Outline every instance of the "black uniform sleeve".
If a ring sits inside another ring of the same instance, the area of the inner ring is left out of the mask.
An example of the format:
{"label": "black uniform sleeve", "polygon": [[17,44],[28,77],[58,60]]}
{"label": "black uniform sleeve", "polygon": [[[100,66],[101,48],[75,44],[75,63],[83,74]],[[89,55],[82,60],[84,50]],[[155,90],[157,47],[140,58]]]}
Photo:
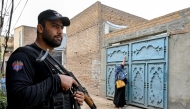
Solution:
{"label": "black uniform sleeve", "polygon": [[56,74],[49,76],[43,80],[38,83],[35,83],[35,78],[34,78],[36,74],[35,75],[37,69],[35,69],[35,61],[34,57],[32,57],[22,52],[16,52],[10,57],[7,63],[6,73],[7,93],[8,107],[11,109],[30,109],[36,106],[37,106],[45,101],[59,90],[61,83],[60,77]]}

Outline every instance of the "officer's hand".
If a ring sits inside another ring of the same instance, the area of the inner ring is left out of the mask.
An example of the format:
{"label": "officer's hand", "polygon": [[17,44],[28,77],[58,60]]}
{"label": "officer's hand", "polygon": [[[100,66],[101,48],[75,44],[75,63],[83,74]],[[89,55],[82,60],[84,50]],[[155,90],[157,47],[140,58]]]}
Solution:
{"label": "officer's hand", "polygon": [[72,87],[73,84],[77,86],[78,86],[78,84],[72,77],[65,75],[60,75],[59,73],[59,76],[61,80],[61,85],[63,90],[67,90]]}
{"label": "officer's hand", "polygon": [[84,97],[84,93],[80,92],[81,91],[76,91],[74,94],[74,99],[77,100],[80,105],[83,105]]}

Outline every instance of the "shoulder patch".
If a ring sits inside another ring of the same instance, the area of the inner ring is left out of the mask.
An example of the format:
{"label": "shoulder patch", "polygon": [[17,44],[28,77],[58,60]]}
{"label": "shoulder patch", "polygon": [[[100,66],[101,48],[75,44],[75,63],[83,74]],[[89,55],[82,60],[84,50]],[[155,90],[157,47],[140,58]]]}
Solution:
{"label": "shoulder patch", "polygon": [[13,69],[13,70],[17,71],[17,72],[23,68],[23,62],[19,61],[15,61],[15,63],[14,61],[12,65]]}

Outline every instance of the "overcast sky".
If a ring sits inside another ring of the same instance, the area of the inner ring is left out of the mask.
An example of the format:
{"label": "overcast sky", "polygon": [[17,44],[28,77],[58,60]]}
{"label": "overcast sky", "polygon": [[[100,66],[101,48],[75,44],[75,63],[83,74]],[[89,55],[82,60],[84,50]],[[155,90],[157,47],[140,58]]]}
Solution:
{"label": "overcast sky", "polygon": [[[28,3],[27,0],[15,0],[14,7],[18,6],[14,12],[13,15],[11,29],[12,33],[15,31],[12,29],[22,25],[36,27],[37,23],[37,17],[40,12],[47,9],[52,9],[57,11],[63,15],[69,17],[70,19],[72,18],[93,4],[97,2],[97,0],[28,0]],[[190,0],[99,0],[102,4],[115,8],[134,15],[150,20],[151,19],[165,15],[182,9],[189,8],[190,6]],[[6,2],[9,1],[7,4],[7,8],[9,5],[11,0],[4,0],[5,2],[4,7],[6,6]],[[9,16],[6,16],[5,19],[4,28],[5,28],[7,20]],[[24,9],[24,6],[27,1],[26,7]],[[20,17],[20,14],[23,9],[23,11]],[[19,21],[16,23],[17,19]],[[1,4],[2,0],[0,0]]]}

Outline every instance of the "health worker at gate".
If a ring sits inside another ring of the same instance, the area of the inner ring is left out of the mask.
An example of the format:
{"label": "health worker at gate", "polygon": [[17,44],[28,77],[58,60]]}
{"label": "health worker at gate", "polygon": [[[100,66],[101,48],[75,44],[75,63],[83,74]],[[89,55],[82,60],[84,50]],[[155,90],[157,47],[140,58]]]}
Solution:
{"label": "health worker at gate", "polygon": [[[120,109],[124,109],[124,105],[126,105],[125,96],[125,88],[126,86],[119,88],[116,87],[116,84],[115,86],[115,91],[114,98],[113,102],[115,106],[116,107]],[[119,79],[125,82],[125,84],[127,84],[127,80],[124,72],[124,67],[126,59],[126,56],[124,56],[124,58],[121,64],[121,65],[116,66],[115,70],[114,74],[115,72],[115,82]]]}

